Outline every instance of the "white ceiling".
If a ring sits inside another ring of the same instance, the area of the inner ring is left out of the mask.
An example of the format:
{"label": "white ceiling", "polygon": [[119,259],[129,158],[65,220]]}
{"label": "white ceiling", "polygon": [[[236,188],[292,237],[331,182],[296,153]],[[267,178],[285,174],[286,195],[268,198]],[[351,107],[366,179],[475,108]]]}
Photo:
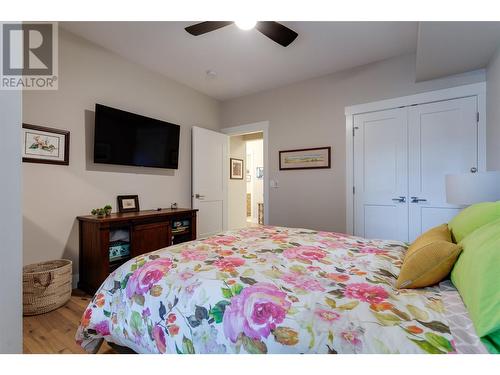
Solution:
{"label": "white ceiling", "polygon": [[429,80],[447,75],[460,73],[485,67],[500,44],[500,22],[421,22],[419,25],[416,64],[416,75],[417,81]]}
{"label": "white ceiling", "polygon": [[[275,43],[255,30],[243,31],[232,25],[198,37],[188,34],[183,28],[197,22],[63,22],[60,26],[122,56],[215,98],[223,100],[269,89],[310,78],[316,77],[415,51],[416,47],[418,22],[282,22],[287,26],[299,33],[299,37],[286,49]],[[214,80],[206,77],[207,70],[215,71],[218,75]]]}
{"label": "white ceiling", "polygon": [[[232,25],[198,37],[188,34],[183,28],[197,22],[62,22],[62,27],[124,57],[217,99],[224,100],[281,86],[307,79],[324,75],[404,54],[416,52],[416,77],[418,81],[431,79],[485,67],[500,43],[500,22],[282,22],[300,34],[291,45],[285,48],[275,43],[255,30],[243,31]],[[216,78],[211,79],[205,74],[208,70],[216,72]]]}

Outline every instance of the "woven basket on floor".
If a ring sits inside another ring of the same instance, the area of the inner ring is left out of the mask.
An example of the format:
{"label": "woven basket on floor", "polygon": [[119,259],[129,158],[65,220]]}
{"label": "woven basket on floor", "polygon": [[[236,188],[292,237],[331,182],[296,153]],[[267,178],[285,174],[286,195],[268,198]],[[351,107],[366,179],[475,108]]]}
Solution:
{"label": "woven basket on floor", "polygon": [[56,309],[64,305],[71,298],[72,284],[72,261],[61,259],[28,265],[23,267],[23,315],[35,315],[45,313]]}

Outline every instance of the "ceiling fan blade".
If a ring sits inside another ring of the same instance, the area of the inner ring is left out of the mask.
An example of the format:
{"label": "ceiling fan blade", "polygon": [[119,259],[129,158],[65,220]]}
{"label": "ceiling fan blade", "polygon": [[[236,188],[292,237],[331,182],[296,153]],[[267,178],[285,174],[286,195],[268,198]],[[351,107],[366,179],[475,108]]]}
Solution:
{"label": "ceiling fan blade", "polygon": [[271,21],[261,21],[256,24],[255,28],[263,34],[277,43],[285,47],[286,47],[294,41],[298,35],[296,32],[281,24],[277,22]]}
{"label": "ceiling fan blade", "polygon": [[195,36],[198,36],[218,29],[229,25],[234,23],[234,21],[205,21],[207,22],[203,22],[186,27],[185,30],[189,33]]}

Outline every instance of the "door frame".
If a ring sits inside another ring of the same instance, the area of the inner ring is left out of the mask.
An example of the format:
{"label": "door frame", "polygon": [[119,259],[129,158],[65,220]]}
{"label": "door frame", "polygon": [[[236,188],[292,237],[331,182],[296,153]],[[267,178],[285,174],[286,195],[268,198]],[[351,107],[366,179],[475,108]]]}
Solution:
{"label": "door frame", "polygon": [[346,233],[350,234],[354,234],[354,130],[354,115],[422,104],[449,100],[473,96],[477,96],[477,108],[479,116],[478,123],[478,168],[480,173],[486,171],[486,82],[477,83],[405,96],[390,99],[355,105],[345,107],[346,125],[346,184],[345,188],[346,210]]}
{"label": "door frame", "polygon": [[254,133],[261,132],[263,133],[263,153],[264,151],[263,159],[264,169],[263,184],[264,206],[264,225],[269,225],[269,170],[269,154],[268,150],[269,144],[269,121],[262,121],[260,122],[250,123],[232,127],[223,128],[219,130],[225,134],[231,136],[235,136]]}

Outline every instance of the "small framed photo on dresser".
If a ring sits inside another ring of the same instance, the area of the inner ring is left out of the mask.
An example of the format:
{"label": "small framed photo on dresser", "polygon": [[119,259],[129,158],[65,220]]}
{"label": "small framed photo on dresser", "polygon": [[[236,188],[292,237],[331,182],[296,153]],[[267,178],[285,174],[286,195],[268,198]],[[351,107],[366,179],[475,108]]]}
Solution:
{"label": "small framed photo on dresser", "polygon": [[120,213],[133,212],[137,212],[140,210],[139,207],[139,202],[138,195],[122,195],[117,197],[118,205],[118,209]]}

